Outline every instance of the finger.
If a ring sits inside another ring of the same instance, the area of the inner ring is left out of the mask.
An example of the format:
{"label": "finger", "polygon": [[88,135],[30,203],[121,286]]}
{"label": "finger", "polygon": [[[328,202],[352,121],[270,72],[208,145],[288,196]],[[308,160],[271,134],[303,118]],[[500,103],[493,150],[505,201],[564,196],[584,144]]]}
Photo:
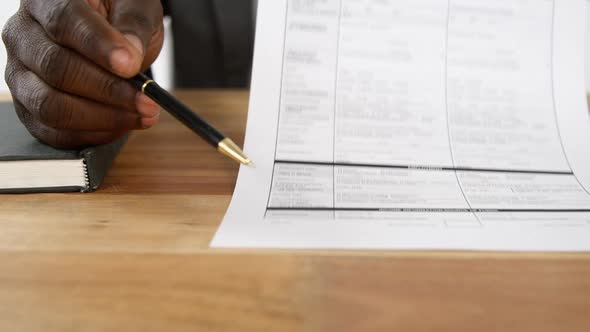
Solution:
{"label": "finger", "polygon": [[12,94],[36,120],[49,127],[56,129],[72,131],[123,131],[143,128],[141,117],[136,113],[113,109],[106,105],[78,97],[66,94],[49,86],[35,74],[29,71],[21,64],[12,60],[7,71],[7,81]]}
{"label": "finger", "polygon": [[163,9],[160,1],[154,1],[120,0],[112,2],[109,19],[113,27],[125,35],[144,55],[144,65],[149,66],[156,58],[162,46],[163,40]]}
{"label": "finger", "polygon": [[7,22],[8,30],[21,31],[28,31],[24,34],[6,33],[4,38],[9,54],[20,60],[24,65],[52,87],[65,92],[90,99],[100,103],[111,105],[134,112],[138,111],[143,117],[153,117],[159,112],[159,106],[140,93],[125,80],[99,67],[77,53],[61,46],[49,39],[40,25],[30,18],[26,17],[21,19]]}
{"label": "finger", "polygon": [[33,117],[19,101],[15,99],[14,104],[18,115],[21,121],[32,135],[39,140],[44,143],[57,148],[68,149],[78,149],[91,146],[106,144],[112,142],[126,134],[126,132],[74,132],[59,130],[49,127],[35,120]]}
{"label": "finger", "polygon": [[41,1],[31,0],[23,0],[23,6],[43,28],[52,40],[61,45],[71,48],[105,69],[122,77],[129,78],[139,73],[144,58],[142,53],[104,18],[85,1],[81,0],[45,0]]}

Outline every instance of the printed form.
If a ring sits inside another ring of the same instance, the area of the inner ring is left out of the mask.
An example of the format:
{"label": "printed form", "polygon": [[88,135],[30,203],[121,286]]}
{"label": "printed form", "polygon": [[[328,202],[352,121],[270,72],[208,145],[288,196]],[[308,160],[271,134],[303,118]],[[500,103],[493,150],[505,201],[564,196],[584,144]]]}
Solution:
{"label": "printed form", "polygon": [[590,251],[590,123],[584,89],[584,54],[585,0],[261,0],[259,6],[253,80],[245,150],[256,163],[257,169],[242,168],[231,205],[211,246],[218,247],[372,249],[428,249]]}

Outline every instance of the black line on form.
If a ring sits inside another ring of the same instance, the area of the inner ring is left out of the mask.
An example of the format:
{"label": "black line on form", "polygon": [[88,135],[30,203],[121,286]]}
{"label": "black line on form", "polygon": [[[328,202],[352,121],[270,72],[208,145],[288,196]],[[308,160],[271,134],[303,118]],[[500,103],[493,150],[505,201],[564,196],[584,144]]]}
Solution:
{"label": "black line on form", "polygon": [[573,175],[572,172],[553,171],[531,170],[501,169],[466,168],[460,167],[439,167],[415,165],[396,165],[374,164],[352,163],[344,163],[340,162],[336,163],[329,162],[307,161],[275,160],[275,163],[286,164],[316,165],[319,166],[331,166],[354,167],[379,168],[394,168],[398,169],[421,170],[444,171],[453,171],[476,172],[505,173],[539,174],[548,175]]}
{"label": "black line on form", "polygon": [[433,208],[353,208],[341,208],[319,207],[268,207],[267,211],[331,211],[354,212],[418,212],[441,213],[447,212],[450,213],[495,213],[499,212],[508,213],[536,213],[534,212],[543,213],[551,212],[558,213],[585,213],[590,212],[590,209],[473,209]]}

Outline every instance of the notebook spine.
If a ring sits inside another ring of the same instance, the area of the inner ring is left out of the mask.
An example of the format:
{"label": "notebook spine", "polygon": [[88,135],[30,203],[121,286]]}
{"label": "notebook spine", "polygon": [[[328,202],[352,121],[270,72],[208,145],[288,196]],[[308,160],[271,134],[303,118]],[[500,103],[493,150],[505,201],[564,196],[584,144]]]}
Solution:
{"label": "notebook spine", "polygon": [[84,178],[84,188],[80,191],[84,193],[92,191],[91,190],[90,178],[89,176],[87,160],[88,159],[84,158],[82,163]]}
{"label": "notebook spine", "polygon": [[81,151],[80,156],[84,161],[85,165],[86,180],[87,186],[84,190],[84,192],[92,192],[98,189],[104,179],[114,160],[127,140],[127,136],[125,136],[111,143],[95,147],[92,147]]}

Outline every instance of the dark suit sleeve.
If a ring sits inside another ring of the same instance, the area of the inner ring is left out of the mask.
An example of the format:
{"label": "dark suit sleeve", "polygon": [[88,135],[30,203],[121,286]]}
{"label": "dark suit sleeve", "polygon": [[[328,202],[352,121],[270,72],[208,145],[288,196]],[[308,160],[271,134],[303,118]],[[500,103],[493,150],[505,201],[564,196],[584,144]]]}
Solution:
{"label": "dark suit sleeve", "polygon": [[169,10],[168,1],[169,0],[161,0],[161,1],[163,8],[165,17],[166,16],[168,16],[170,12]]}
{"label": "dark suit sleeve", "polygon": [[176,87],[247,87],[249,83],[250,71],[253,49],[253,25],[252,0],[169,0],[163,2],[167,7],[168,13],[172,20],[172,29],[174,41],[174,51],[175,83]]}

